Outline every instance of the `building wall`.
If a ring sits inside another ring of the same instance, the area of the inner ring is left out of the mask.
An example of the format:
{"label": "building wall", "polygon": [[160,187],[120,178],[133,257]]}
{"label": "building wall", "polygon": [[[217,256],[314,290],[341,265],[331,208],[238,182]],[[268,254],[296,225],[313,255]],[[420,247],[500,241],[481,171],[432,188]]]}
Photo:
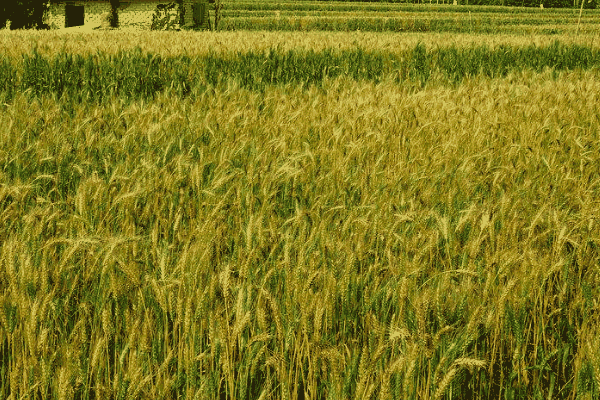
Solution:
{"label": "building wall", "polygon": [[[121,1],[121,5],[119,9],[119,26],[124,28],[131,27],[145,29],[150,29],[153,14],[158,4],[169,4],[171,1],[149,0],[143,0],[133,1]],[[111,9],[109,0],[99,1],[75,1],[70,2],[76,5],[84,5],[85,9],[85,25],[98,26],[103,24],[102,17],[104,13],[110,13]],[[50,8],[47,18],[47,22],[51,27],[62,28],[65,26],[65,3],[50,4]],[[191,1],[188,1],[190,10],[188,15],[191,17]]]}

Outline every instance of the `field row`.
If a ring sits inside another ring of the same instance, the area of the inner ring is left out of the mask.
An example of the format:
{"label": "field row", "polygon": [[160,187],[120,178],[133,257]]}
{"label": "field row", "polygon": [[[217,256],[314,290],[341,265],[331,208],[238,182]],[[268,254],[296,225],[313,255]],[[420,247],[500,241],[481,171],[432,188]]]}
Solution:
{"label": "field row", "polygon": [[[377,12],[390,12],[431,13],[489,13],[521,15],[537,15],[550,17],[561,16],[576,16],[580,13],[578,8],[548,8],[543,10],[538,7],[522,7],[491,5],[476,5],[477,2],[469,1],[469,5],[462,4],[458,6],[452,5],[452,1],[446,1],[444,5],[437,1],[432,4],[414,4],[387,2],[359,2],[337,1],[272,1],[268,2],[258,1],[238,1],[225,3],[223,8],[225,12],[233,10],[242,11],[310,11],[333,12],[360,11],[368,13]],[[586,14],[598,14],[600,11],[586,9]],[[552,2],[540,1],[547,5]]]}
{"label": "field row", "polygon": [[219,29],[230,30],[273,30],[288,31],[301,30],[350,31],[357,30],[368,31],[423,32],[515,33],[526,34],[539,33],[554,34],[571,31],[579,24],[579,30],[594,32],[598,29],[598,18],[600,12],[595,10],[586,10],[580,21],[579,10],[572,8],[551,8],[547,9],[519,7],[437,5],[433,4],[421,5],[381,3],[315,2],[276,2],[270,3],[245,2],[228,4],[223,11],[223,19]]}
{"label": "field row", "polygon": [[545,47],[550,46],[559,38],[561,43],[599,49],[600,43],[597,39],[597,32],[581,32],[577,34],[563,34],[559,36],[540,34],[525,36],[521,34],[509,35],[505,34],[481,35],[458,33],[450,35],[443,33],[412,33],[393,34],[378,32],[323,32],[319,31],[297,32],[242,31],[214,32],[172,32],[128,31],[126,35],[118,31],[108,31],[69,33],[58,31],[9,31],[0,33],[0,51],[15,64],[22,62],[23,54],[30,53],[35,47],[41,56],[52,58],[64,53],[87,56],[99,54],[114,55],[140,47],[144,53],[151,53],[166,58],[184,55],[192,57],[203,57],[211,53],[228,55],[247,51],[266,52],[273,48],[283,51],[299,50],[320,52],[329,49],[349,50],[353,51],[358,47],[371,51],[391,53],[397,55],[412,51],[420,42],[428,50],[434,50],[438,48],[459,47],[467,48],[485,46],[493,50],[502,46],[517,47],[526,47],[530,46]]}
{"label": "field row", "polygon": [[[309,31],[343,31],[404,32],[440,32],[486,34],[498,33],[527,35],[536,34],[549,34],[554,35],[577,31],[577,19],[571,23],[561,23],[545,20],[508,19],[502,18],[497,19],[473,17],[462,14],[460,18],[426,17],[381,17],[377,16],[363,18],[319,16],[297,17],[273,17],[255,18],[251,17],[225,18],[219,23],[219,29],[226,30]],[[581,22],[579,31],[589,33],[597,33],[598,26],[597,18]]]}
{"label": "field row", "polygon": [[[525,13],[521,14],[506,14],[490,12],[478,12],[474,13],[460,12],[455,11],[451,12],[430,12],[416,13],[412,11],[386,11],[369,13],[365,13],[359,10],[352,10],[336,12],[330,12],[324,13],[320,11],[301,11],[291,9],[273,12],[273,11],[224,10],[222,14],[223,18],[267,18],[278,17],[282,18],[297,17],[348,18],[362,18],[366,19],[381,18],[410,19],[440,19],[444,20],[459,19],[463,21],[471,19],[483,21],[505,21],[509,24],[517,24],[513,21],[521,20],[523,25],[543,24],[568,24],[577,23],[579,18],[578,13],[548,14],[533,13],[529,14]],[[582,24],[590,23],[597,21],[598,15],[597,13],[593,15],[589,14],[583,15],[581,20]]]}
{"label": "field row", "polygon": [[437,82],[459,83],[465,78],[480,76],[500,77],[529,70],[539,72],[548,68],[556,72],[575,69],[596,71],[600,65],[600,50],[576,45],[565,45],[557,42],[545,47],[530,46],[526,47],[499,46],[493,49],[486,46],[441,48],[428,50],[421,43],[406,52],[396,53],[369,51],[358,48],[351,50],[327,49],[319,52],[298,50],[280,51],[274,48],[266,52],[254,51],[226,55],[214,53],[201,57],[180,56],[164,58],[154,54],[145,54],[139,49],[114,55],[75,55],[64,53],[48,58],[40,55],[35,48],[32,54],[25,54],[21,63],[15,64],[8,59],[0,59],[0,94],[8,101],[18,92],[28,92],[36,96],[49,95],[60,98],[64,95],[73,101],[92,100],[101,101],[112,96],[149,99],[162,92],[169,91],[181,98],[234,80],[242,88],[263,90],[266,85],[299,84],[303,86],[320,85],[326,80],[342,76],[355,80],[370,80],[376,83],[385,80],[400,82],[408,80],[416,81],[423,85],[432,79]]}

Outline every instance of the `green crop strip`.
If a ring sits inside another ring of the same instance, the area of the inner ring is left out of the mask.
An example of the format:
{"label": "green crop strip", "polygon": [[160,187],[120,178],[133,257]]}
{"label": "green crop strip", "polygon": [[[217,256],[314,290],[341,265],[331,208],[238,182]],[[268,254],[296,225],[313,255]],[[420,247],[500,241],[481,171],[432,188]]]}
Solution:
{"label": "green crop strip", "polygon": [[522,47],[504,45],[492,49],[486,46],[468,47],[452,47],[429,50],[418,44],[414,49],[394,54],[382,51],[369,51],[361,49],[313,51],[299,50],[281,51],[277,49],[231,54],[210,53],[202,57],[181,56],[165,58],[155,55],[143,53],[138,49],[111,56],[100,54],[85,57],[80,55],[60,54],[50,60],[42,56],[34,49],[30,55],[24,55],[22,66],[14,66],[6,59],[0,61],[0,92],[7,102],[17,92],[28,92],[35,96],[51,95],[60,98],[64,96],[78,102],[86,100],[99,101],[115,96],[126,99],[152,99],[156,94],[168,91],[182,97],[234,80],[242,87],[252,90],[261,90],[270,85],[321,85],[324,80],[340,77],[377,82],[390,78],[397,82],[411,80],[426,84],[433,76],[448,83],[459,83],[465,78],[478,76],[501,77],[513,72],[528,70],[540,72],[547,68],[557,71],[578,69],[589,70],[600,66],[600,50],[578,45],[564,45],[557,41],[546,47],[527,46]]}
{"label": "green crop strip", "polygon": [[[436,15],[424,15],[414,14],[403,16],[383,17],[378,14],[374,16],[358,16],[354,17],[344,16],[337,17],[332,15],[316,16],[271,17],[257,17],[250,15],[224,19],[219,29],[232,31],[241,30],[300,31],[332,31],[345,32],[358,30],[368,32],[441,32],[490,34],[497,33],[528,34],[532,33],[556,33],[576,25],[577,19],[564,17],[551,19],[545,18],[507,18],[474,14],[473,16],[461,14],[451,17],[446,14]],[[582,31],[589,31],[597,28],[590,22],[584,20],[582,24]],[[554,29],[548,32],[547,29]]]}

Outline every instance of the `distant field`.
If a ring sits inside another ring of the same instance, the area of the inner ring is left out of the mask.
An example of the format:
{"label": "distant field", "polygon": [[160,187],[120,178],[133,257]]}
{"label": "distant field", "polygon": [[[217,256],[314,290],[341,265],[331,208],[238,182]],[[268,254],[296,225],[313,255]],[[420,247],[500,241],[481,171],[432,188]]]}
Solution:
{"label": "distant field", "polygon": [[[364,31],[427,32],[448,32],[532,34],[536,33],[557,34],[572,32],[579,19],[579,9],[546,9],[518,7],[480,6],[441,4],[406,4],[343,2],[305,2],[291,1],[269,2],[246,1],[225,4],[221,29],[232,30],[292,30],[309,31],[314,30],[337,31],[359,30]],[[599,26],[600,11],[586,9],[580,24],[580,31],[597,33]]]}
{"label": "distant field", "polygon": [[[77,31],[0,32],[0,399],[417,399],[421,400],[598,399],[600,395],[600,59],[594,12],[585,11],[585,25],[577,34],[574,10],[480,9],[480,16],[496,21],[497,33],[448,32],[470,13],[449,11],[452,7],[379,4],[314,3],[320,7],[340,8],[343,31],[231,31],[219,32]],[[429,20],[439,32],[367,32],[354,30],[354,7],[379,8],[393,20]],[[312,5],[296,3],[305,16],[294,16],[282,6],[279,16],[269,16],[271,3],[243,3],[262,20],[324,21]],[[243,11],[232,4],[223,24],[244,24]],[[540,14],[553,22],[529,23]]]}
{"label": "distant field", "polygon": [[4,32],[0,37],[0,47],[2,54],[15,62],[22,62],[22,54],[30,53],[35,46],[41,55],[52,57],[64,51],[70,54],[115,54],[121,51],[133,50],[138,46],[142,51],[165,56],[175,56],[185,54],[189,56],[199,56],[211,53],[236,53],[248,50],[257,51],[266,51],[273,47],[284,51],[301,49],[319,51],[326,49],[354,49],[358,47],[370,51],[383,51],[391,53],[400,53],[411,49],[420,43],[428,49],[443,48],[454,46],[469,47],[485,45],[492,49],[503,45],[520,47],[532,45],[539,46],[547,46],[558,40],[565,45],[579,45],[594,49],[600,47],[596,32],[576,34],[572,32],[560,35],[546,34],[507,34],[431,33],[410,32],[406,33],[378,32],[326,32],[320,31],[298,32],[241,31],[227,32],[169,32],[127,31],[125,35],[119,31],[99,31],[67,32],[59,30],[46,32]]}

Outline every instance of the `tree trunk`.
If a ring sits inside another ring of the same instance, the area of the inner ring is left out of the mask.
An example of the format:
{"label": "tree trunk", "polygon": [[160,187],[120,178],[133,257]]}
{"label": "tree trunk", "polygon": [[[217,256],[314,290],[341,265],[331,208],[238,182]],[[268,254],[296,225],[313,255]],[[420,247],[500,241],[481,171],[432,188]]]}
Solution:
{"label": "tree trunk", "polygon": [[118,28],[119,24],[118,13],[118,9],[120,5],[120,0],[110,0],[111,8],[110,24],[111,28]]}
{"label": "tree trunk", "polygon": [[214,19],[214,31],[218,30],[219,20],[220,22],[221,17],[221,13],[223,6],[223,1],[221,0],[215,0],[214,3],[214,10],[215,14]]}

